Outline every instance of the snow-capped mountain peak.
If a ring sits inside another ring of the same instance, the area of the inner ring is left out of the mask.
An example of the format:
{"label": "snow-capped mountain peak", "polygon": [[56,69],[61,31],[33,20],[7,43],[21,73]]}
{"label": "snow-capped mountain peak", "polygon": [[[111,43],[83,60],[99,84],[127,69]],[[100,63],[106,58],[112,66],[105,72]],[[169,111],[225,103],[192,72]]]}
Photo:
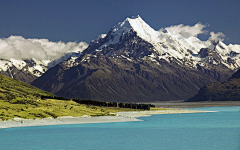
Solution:
{"label": "snow-capped mountain peak", "polygon": [[158,36],[159,33],[153,29],[138,15],[139,16],[134,16],[130,18],[126,18],[124,21],[119,23],[113,27],[111,31],[112,31],[111,35],[116,34],[121,35],[126,33],[131,30],[134,30],[137,34],[140,37],[147,41],[152,42],[150,41],[155,41]]}
{"label": "snow-capped mountain peak", "polygon": [[[108,57],[123,57],[130,61],[136,60],[140,60],[146,57],[154,62],[158,62],[162,59],[168,61],[173,58],[177,60],[179,64],[187,66],[193,68],[197,68],[198,65],[203,66],[207,63],[212,63],[218,65],[222,64],[229,68],[234,69],[238,68],[240,65],[240,60],[238,57],[238,51],[237,53],[238,46],[234,45],[227,46],[221,41],[210,41],[212,40],[203,41],[199,40],[196,35],[184,36],[180,33],[163,32],[162,30],[156,31],[152,28],[138,15],[130,18],[126,18],[123,22],[119,22],[118,24],[111,28],[107,35],[100,35],[90,43],[90,46],[86,49],[85,53],[94,55],[99,53]],[[199,56],[201,49],[209,49],[213,51],[204,50],[211,55],[203,58]],[[220,56],[212,59],[212,51],[213,53]],[[216,58],[222,59],[217,61],[216,62]]]}

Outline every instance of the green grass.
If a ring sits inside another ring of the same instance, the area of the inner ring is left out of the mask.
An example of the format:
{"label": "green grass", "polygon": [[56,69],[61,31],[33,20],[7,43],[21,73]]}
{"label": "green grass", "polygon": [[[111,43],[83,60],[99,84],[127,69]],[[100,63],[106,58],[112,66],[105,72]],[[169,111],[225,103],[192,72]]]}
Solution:
{"label": "green grass", "polygon": [[41,95],[44,96],[54,96],[53,94],[39,89],[21,81],[17,80],[18,79],[13,79],[6,76],[0,74],[0,99],[6,100],[10,100],[14,99],[18,97],[23,98],[33,99],[38,99]]}
{"label": "green grass", "polygon": [[18,98],[13,100],[9,101],[0,100],[0,119],[2,120],[6,120],[17,117],[22,118],[29,119],[42,118],[51,117],[56,118],[62,116],[81,116],[85,115],[94,116],[102,116],[113,115],[112,113],[118,112],[121,111],[136,111],[133,109],[119,108],[109,107],[105,107],[91,106],[75,103],[77,102],[72,101],[56,100],[52,99],[40,100],[27,100],[20,98]]}

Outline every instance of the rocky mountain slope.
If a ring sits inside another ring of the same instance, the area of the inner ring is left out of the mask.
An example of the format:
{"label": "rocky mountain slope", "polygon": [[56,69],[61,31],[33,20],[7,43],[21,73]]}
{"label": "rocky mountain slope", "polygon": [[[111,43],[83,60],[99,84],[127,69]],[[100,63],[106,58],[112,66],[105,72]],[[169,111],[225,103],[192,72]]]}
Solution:
{"label": "rocky mountain slope", "polygon": [[206,84],[216,81],[224,81],[228,79],[235,69],[239,68],[240,64],[238,45],[232,45],[226,46],[223,42],[214,40],[202,41],[193,36],[185,37],[180,34],[176,35],[169,32],[156,31],[143,21],[139,15],[135,17],[128,18],[115,26],[106,34],[101,35],[92,40],[87,49],[78,57],[72,57],[50,69],[38,79],[33,82],[33,85],[45,90],[52,92],[59,96],[108,101],[116,101],[120,102],[133,101],[137,102],[144,101],[153,101],[172,100],[187,99],[195,95],[200,88]]}
{"label": "rocky mountain slope", "polygon": [[78,56],[82,53],[67,53],[67,54],[59,59],[53,60],[38,60],[33,58],[31,59],[18,60],[16,59],[5,60],[3,59],[0,60],[0,73],[9,77],[17,79],[27,83],[30,83],[39,77],[43,74],[50,68],[61,62],[66,60],[73,56]]}
{"label": "rocky mountain slope", "polygon": [[239,70],[235,73],[234,73],[230,79],[221,83],[220,82],[216,82],[208,84],[200,89],[197,95],[187,100],[187,102],[200,101],[240,101],[240,70]]}

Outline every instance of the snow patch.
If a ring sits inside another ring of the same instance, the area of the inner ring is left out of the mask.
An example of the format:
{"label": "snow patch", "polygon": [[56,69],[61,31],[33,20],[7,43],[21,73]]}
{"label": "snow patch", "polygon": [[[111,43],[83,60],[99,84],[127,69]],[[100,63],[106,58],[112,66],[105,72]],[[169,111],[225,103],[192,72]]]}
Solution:
{"label": "snow patch", "polygon": [[22,60],[10,59],[11,63],[19,70],[20,70],[24,67],[26,66],[26,62]]}
{"label": "snow patch", "polygon": [[6,71],[10,68],[8,67],[12,67],[12,65],[9,61],[1,60],[0,61],[0,71]]}

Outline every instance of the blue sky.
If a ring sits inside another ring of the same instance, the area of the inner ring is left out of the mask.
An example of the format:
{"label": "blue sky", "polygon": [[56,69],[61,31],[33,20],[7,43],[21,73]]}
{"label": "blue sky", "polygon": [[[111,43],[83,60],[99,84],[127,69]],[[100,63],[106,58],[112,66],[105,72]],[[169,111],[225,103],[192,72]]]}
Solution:
{"label": "blue sky", "polygon": [[[0,0],[0,38],[6,38],[12,35],[19,35],[25,38],[45,38],[54,41],[62,41],[66,42],[73,41],[84,41],[88,43],[96,36],[103,33],[107,33],[113,26],[122,21],[127,17],[139,15],[153,28],[156,30],[173,25],[183,24],[192,26],[199,22],[205,25],[209,25],[203,30],[218,32],[223,32],[226,36],[225,43],[240,44],[240,0],[197,0],[199,1],[191,0],[125,0]],[[198,36],[200,39],[205,40],[209,37],[209,33]]]}

